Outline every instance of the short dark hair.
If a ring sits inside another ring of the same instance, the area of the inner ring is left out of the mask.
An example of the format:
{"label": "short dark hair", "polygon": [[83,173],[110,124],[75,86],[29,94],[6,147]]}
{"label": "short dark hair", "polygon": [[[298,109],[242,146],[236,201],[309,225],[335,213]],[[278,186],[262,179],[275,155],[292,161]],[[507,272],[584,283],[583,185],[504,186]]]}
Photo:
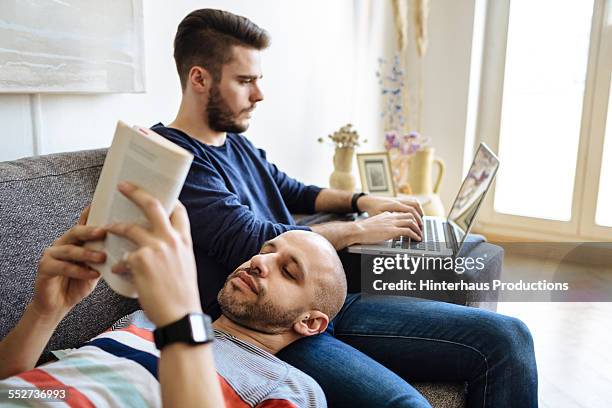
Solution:
{"label": "short dark hair", "polygon": [[194,66],[201,66],[208,71],[217,83],[221,78],[221,69],[223,65],[229,63],[232,57],[232,46],[239,45],[249,47],[259,50],[267,48],[270,42],[270,38],[267,32],[248,19],[223,10],[209,9],[199,9],[188,14],[181,22],[178,27],[174,42],[174,57],[183,90],[186,86],[189,70]]}

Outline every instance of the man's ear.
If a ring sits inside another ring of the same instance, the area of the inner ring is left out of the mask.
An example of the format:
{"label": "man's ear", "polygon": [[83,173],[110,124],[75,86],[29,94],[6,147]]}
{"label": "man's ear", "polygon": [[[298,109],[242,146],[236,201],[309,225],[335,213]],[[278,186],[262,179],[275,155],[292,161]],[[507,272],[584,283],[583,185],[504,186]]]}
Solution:
{"label": "man's ear", "polygon": [[188,81],[191,87],[195,92],[200,93],[208,92],[209,89],[212,82],[212,78],[210,74],[207,70],[202,67],[198,66],[194,66],[190,69],[188,77]]}
{"label": "man's ear", "polygon": [[300,335],[305,337],[319,334],[325,331],[329,323],[329,317],[324,313],[316,310],[312,310],[303,314],[297,322],[293,326],[293,330]]}

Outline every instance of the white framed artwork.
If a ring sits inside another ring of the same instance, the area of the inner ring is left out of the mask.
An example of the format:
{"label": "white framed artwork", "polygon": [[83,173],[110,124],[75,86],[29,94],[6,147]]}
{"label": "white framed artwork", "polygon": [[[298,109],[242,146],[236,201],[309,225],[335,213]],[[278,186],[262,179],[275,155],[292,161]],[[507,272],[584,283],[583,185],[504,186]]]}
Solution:
{"label": "white framed artwork", "polygon": [[362,186],[362,191],[371,194],[385,196],[395,196],[396,194],[389,156],[387,152],[382,152],[378,153],[365,153],[357,154],[357,160]]}
{"label": "white framed artwork", "polygon": [[142,0],[1,0],[0,5],[0,93],[136,93],[145,91],[143,21]]}

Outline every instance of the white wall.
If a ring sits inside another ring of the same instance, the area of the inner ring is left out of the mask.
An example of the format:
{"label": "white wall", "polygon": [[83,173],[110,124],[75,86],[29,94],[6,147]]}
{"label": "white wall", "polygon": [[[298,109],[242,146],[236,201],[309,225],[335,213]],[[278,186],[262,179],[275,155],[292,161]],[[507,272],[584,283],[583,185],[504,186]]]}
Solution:
{"label": "white wall", "polygon": [[[222,8],[248,17],[269,31],[272,37],[272,46],[265,52],[263,63],[264,75],[263,88],[266,99],[258,107],[247,135],[259,146],[267,149],[269,157],[290,174],[307,182],[325,185],[332,168],[332,147],[318,144],[317,139],[356,119],[357,111],[366,109],[372,114],[360,115],[357,125],[372,131],[377,128],[377,101],[373,69],[368,71],[356,69],[355,59],[359,57],[376,61],[379,51],[364,53],[368,46],[360,47],[355,41],[358,24],[371,24],[363,20],[361,10],[369,11],[371,2],[346,0],[305,2],[289,2],[280,0],[236,1],[182,1],[145,0],[144,8],[146,84],[147,92],[143,94],[87,95],[68,95],[48,94],[40,96],[40,150],[42,154],[109,146],[117,119],[148,126],[161,121],[167,123],[174,118],[180,99],[180,89],[172,54],[172,42],[178,23],[189,11],[205,7]],[[0,115],[5,131],[0,138],[0,161],[33,154],[32,117],[30,95],[0,95]],[[383,41],[366,38],[370,46],[375,48]],[[356,94],[364,102],[356,103]],[[369,139],[375,139],[374,134],[368,134]],[[366,76],[358,79],[358,73]]]}
{"label": "white wall", "polygon": [[0,122],[3,128],[0,134],[0,160],[8,160],[19,157],[30,155],[34,150],[31,124],[32,122],[28,95],[0,95]]}
{"label": "white wall", "polygon": [[423,133],[431,138],[436,152],[446,163],[446,174],[441,187],[440,195],[448,210],[458,191],[463,177],[463,165],[470,69],[474,12],[474,0],[432,0],[430,4],[429,31],[429,45],[425,59],[424,80]]}
{"label": "white wall", "polygon": [[[263,62],[265,99],[257,108],[247,135],[259,146],[267,149],[269,158],[293,176],[306,182],[327,185],[332,168],[332,148],[316,143],[317,138],[328,134],[348,122],[354,123],[357,130],[370,141],[361,151],[382,150],[382,128],[380,124],[378,103],[380,98],[375,75],[379,55],[391,56],[395,39],[389,1],[377,0],[292,1],[272,0],[197,1],[193,0],[144,0],[144,13],[146,82],[147,92],[143,94],[89,95],[41,95],[40,100],[40,150],[42,154],[108,146],[117,119],[148,126],[160,121],[167,122],[173,120],[180,98],[179,82],[172,57],[172,42],[177,24],[192,9],[207,7],[222,8],[247,16],[272,34],[272,46],[265,52]],[[430,0],[429,46],[425,61],[423,133],[430,136],[438,154],[447,162],[447,172],[440,194],[448,207],[461,181],[469,75],[474,0]],[[31,103],[28,95],[0,95],[0,118],[4,131],[0,136],[0,161],[30,155],[33,151]]]}

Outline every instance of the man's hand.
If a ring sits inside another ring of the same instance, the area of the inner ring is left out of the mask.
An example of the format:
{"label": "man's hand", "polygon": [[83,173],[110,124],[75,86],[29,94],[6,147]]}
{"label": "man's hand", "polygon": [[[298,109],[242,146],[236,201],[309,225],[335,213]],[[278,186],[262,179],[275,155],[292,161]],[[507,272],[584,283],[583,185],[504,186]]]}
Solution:
{"label": "man's hand", "polygon": [[[365,195],[356,200],[358,209],[368,213],[370,218],[356,222],[334,222],[315,225],[311,226],[312,231],[319,233],[330,241],[336,250],[341,250],[354,244],[372,244],[381,242],[401,236],[405,236],[418,241],[422,240],[422,221],[423,211],[418,201],[410,198],[390,198]],[[316,198],[315,205],[315,211],[344,212],[351,211],[351,200],[352,194],[342,191],[331,189],[323,189]]]}
{"label": "man's hand", "polygon": [[407,236],[414,240],[421,241],[422,237],[421,230],[414,217],[411,213],[393,212],[384,212],[356,222],[358,230],[356,238],[356,243],[365,244],[373,244],[378,243],[401,236]]}
{"label": "man's hand", "polygon": [[405,236],[418,241],[422,240],[421,230],[418,225],[413,215],[409,213],[384,212],[377,215],[361,220],[354,222],[333,222],[315,225],[311,227],[312,231],[317,233],[323,236],[330,241],[336,250],[341,250],[354,244],[373,244],[378,243],[401,236]]}
{"label": "man's hand", "polygon": [[88,241],[101,240],[106,236],[103,229],[84,225],[89,211],[88,206],[81,215],[77,224],[55,241],[53,245],[45,250],[39,263],[38,273],[35,282],[34,297],[31,304],[31,308],[42,317],[50,317],[61,319],[73,307],[92,292],[99,279],[99,273],[89,267],[84,263],[103,263],[105,259],[105,253],[85,249],[82,244]]}
{"label": "man's hand", "polygon": [[402,198],[380,197],[369,195],[358,198],[357,205],[362,212],[367,212],[369,216],[374,216],[386,212],[399,212],[412,214],[419,227],[422,227],[422,222],[423,210],[418,200],[411,198]]}
{"label": "man's hand", "polygon": [[188,216],[184,207],[179,201],[169,218],[158,200],[143,190],[129,183],[119,183],[119,191],[140,208],[148,219],[150,227],[146,228],[138,224],[118,223],[107,227],[108,231],[134,242],[139,248],[129,254],[125,262],[113,266],[113,272],[122,273],[128,268],[132,274],[139,298],[139,302],[149,319],[158,327],[177,321],[188,313],[202,312],[198,290],[196,266],[192,246]]}

